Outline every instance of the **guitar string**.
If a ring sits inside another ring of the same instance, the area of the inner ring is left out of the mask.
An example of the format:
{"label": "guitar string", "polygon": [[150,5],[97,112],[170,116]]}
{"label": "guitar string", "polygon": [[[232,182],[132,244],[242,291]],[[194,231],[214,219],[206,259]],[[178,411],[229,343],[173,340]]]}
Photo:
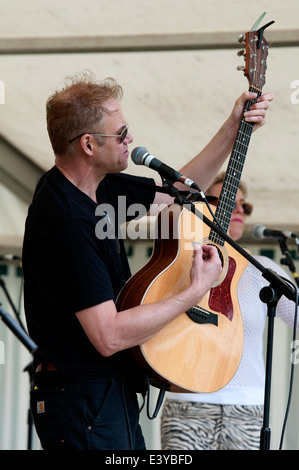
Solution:
{"label": "guitar string", "polygon": [[[227,233],[232,212],[235,204],[235,198],[239,185],[244,164],[252,132],[253,125],[244,121],[242,117],[237,136],[229,163],[223,186],[225,187],[221,192],[221,200],[219,202],[221,209],[215,212],[215,221],[222,226],[221,228]],[[222,246],[224,244],[224,240],[215,232],[211,229],[209,239]],[[262,94],[258,86],[252,85],[248,90],[258,92],[258,97]],[[257,70],[256,55],[252,55],[255,62],[254,69],[255,79],[257,75]],[[246,102],[245,111],[248,110],[255,101]],[[197,306],[193,308],[197,308],[203,315],[207,312],[201,307]],[[264,38],[261,42],[263,47]],[[267,57],[267,52],[265,58]]]}
{"label": "guitar string", "polygon": [[[216,211],[218,214],[217,220],[219,220],[223,229],[227,231],[227,225],[230,218],[231,212],[234,206],[234,195],[236,191],[230,189],[231,187],[235,188],[239,186],[238,185],[244,161],[244,155],[248,147],[248,143],[242,144],[237,138],[236,144],[233,150],[231,159],[227,173],[223,191],[222,196],[223,201],[219,201],[220,205],[220,210]],[[240,131],[239,136],[241,134],[245,135],[243,131],[247,129],[246,123],[241,122]],[[212,231],[211,236],[214,242],[218,240],[219,235]]]}
{"label": "guitar string", "polygon": [[[235,202],[235,198],[239,185],[246,155],[248,148],[252,131],[253,124],[245,122],[244,118],[242,118],[235,143],[232,152],[219,201],[215,214],[215,218],[223,231],[227,232]],[[257,92],[259,98],[261,94],[259,87],[255,85],[258,72],[257,59],[257,54],[254,54],[252,46],[248,40],[248,44],[253,62],[253,69],[249,71],[253,73],[252,85],[249,87],[249,91]],[[209,237],[210,240],[216,242],[220,245],[224,245],[224,241],[219,234],[211,230]],[[265,63],[265,59],[267,56],[267,50],[263,46],[264,39],[261,45],[261,51],[264,56],[261,63],[263,69]],[[248,100],[245,106],[245,111],[249,109],[251,105],[256,101],[253,100]],[[258,35],[251,41],[255,43],[258,41]],[[260,75],[261,80],[265,75]]]}
{"label": "guitar string", "polygon": [[[216,213],[217,220],[221,225],[222,230],[227,232],[231,215],[235,202],[235,197],[239,184],[245,158],[248,148],[253,125],[246,122],[242,118],[239,129],[232,153],[227,172],[223,186],[224,186],[221,196],[218,207],[220,207]],[[209,237],[213,242],[217,242],[220,246],[224,244],[224,240],[217,233],[212,230]],[[250,100],[246,104],[245,110],[249,109],[249,108],[254,101]],[[250,87],[250,91],[252,91],[252,87]]]}

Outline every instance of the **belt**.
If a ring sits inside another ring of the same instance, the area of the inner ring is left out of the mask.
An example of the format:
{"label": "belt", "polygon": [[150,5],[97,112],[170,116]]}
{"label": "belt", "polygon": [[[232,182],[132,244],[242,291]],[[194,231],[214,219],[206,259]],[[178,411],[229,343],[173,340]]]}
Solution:
{"label": "belt", "polygon": [[46,362],[41,362],[37,367],[35,372],[50,371],[56,371],[58,370],[54,365],[49,362],[45,361]]}

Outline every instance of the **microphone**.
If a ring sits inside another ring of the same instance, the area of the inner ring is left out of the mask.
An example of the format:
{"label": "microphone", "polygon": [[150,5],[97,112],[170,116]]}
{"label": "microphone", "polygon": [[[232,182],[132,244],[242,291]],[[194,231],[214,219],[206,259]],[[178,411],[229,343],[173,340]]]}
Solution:
{"label": "microphone", "polygon": [[294,233],[287,231],[283,231],[275,230],[267,228],[262,225],[256,225],[253,229],[253,237],[259,240],[266,238],[272,238],[280,240],[284,240],[285,238],[294,237],[296,238],[296,235]]}
{"label": "microphone", "polygon": [[137,165],[144,165],[152,169],[157,171],[162,177],[170,179],[173,181],[177,181],[182,183],[187,186],[201,192],[201,191],[197,184],[195,183],[189,178],[185,176],[163,163],[159,160],[150,154],[145,147],[138,147],[132,150],[131,157],[132,161]]}

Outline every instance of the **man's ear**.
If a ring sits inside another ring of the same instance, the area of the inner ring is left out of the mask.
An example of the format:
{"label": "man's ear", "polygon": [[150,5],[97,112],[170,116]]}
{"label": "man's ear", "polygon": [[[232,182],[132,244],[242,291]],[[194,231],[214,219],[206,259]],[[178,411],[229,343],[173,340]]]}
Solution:
{"label": "man's ear", "polygon": [[86,154],[91,155],[92,155],[94,148],[94,142],[92,136],[89,135],[89,134],[85,134],[81,137],[80,141],[80,145],[82,149]]}

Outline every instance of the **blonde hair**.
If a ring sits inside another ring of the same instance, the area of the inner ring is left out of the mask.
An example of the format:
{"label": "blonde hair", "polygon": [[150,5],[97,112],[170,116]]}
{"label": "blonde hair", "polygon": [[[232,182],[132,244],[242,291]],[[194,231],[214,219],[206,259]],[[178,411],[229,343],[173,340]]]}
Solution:
{"label": "blonde hair", "polygon": [[60,155],[73,152],[77,145],[76,141],[69,143],[70,140],[80,134],[87,132],[98,132],[98,126],[104,114],[108,112],[105,103],[112,98],[118,100],[122,99],[123,91],[120,85],[112,78],[108,78],[100,82],[96,82],[92,73],[87,72],[70,77],[66,77],[64,87],[59,91],[55,91],[48,99],[46,105],[47,127],[50,140],[55,154]]}
{"label": "blonde hair", "polygon": [[[223,171],[216,176],[213,182],[209,187],[206,192],[206,195],[209,195],[209,192],[211,192],[213,186],[220,183],[223,184],[223,183],[225,179],[226,173],[227,172]],[[240,181],[239,186],[239,188],[243,193],[246,198],[248,193],[246,185],[244,182]]]}

